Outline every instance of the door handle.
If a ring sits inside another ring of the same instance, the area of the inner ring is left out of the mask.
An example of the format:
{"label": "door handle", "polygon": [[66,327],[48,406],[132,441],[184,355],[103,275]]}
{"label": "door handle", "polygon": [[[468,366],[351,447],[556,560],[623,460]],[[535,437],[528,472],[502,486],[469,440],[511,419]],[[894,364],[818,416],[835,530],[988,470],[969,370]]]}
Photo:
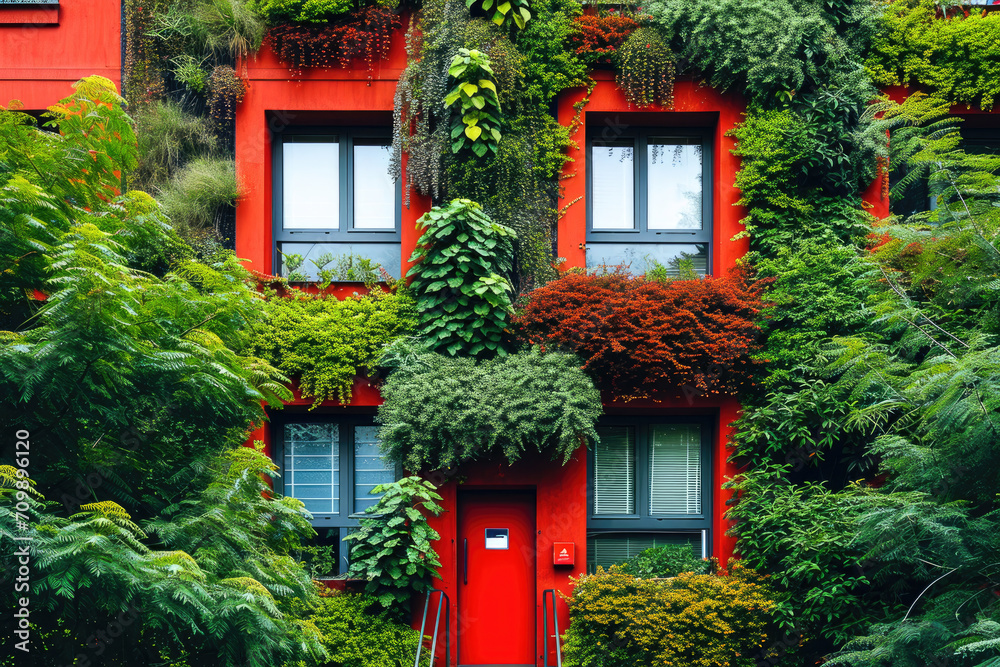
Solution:
{"label": "door handle", "polygon": [[468,586],[468,540],[466,537],[464,540],[464,584]]}

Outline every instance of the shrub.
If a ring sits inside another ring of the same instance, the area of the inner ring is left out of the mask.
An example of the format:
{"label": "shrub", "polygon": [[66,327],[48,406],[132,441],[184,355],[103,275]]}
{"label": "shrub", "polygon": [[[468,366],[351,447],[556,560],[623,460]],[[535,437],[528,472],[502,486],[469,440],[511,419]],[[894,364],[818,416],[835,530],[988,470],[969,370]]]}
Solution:
{"label": "shrub", "polygon": [[381,607],[394,610],[402,619],[410,606],[412,593],[426,593],[433,588],[433,578],[440,578],[436,570],[441,564],[431,542],[440,539],[440,535],[428,525],[425,513],[440,515],[444,510],[436,501],[442,500],[433,484],[412,475],[393,483],[376,486],[371,492],[384,494],[360,521],[360,528],[343,539],[353,542],[350,551],[350,575],[366,579],[365,592],[375,596]]}
{"label": "shrub", "polygon": [[862,564],[867,546],[857,540],[856,521],[862,509],[851,490],[835,493],[818,484],[793,485],[785,479],[791,466],[771,466],[761,464],[725,485],[739,492],[740,500],[726,515],[734,523],[730,533],[738,537],[737,550],[747,567],[774,573],[773,584],[781,593],[776,615],[783,630],[795,630],[821,645],[830,640],[835,644],[846,641],[873,620],[862,612],[862,596],[871,585]]}
{"label": "shrub", "polygon": [[348,12],[355,7],[353,0],[249,0],[248,8],[268,23],[272,25],[295,22],[302,23],[325,23]]}
{"label": "shrub", "polygon": [[512,269],[514,231],[493,222],[475,202],[458,198],[443,207],[435,207],[417,222],[423,232],[409,261],[417,262],[406,275],[412,278],[411,288],[417,300],[420,333],[427,338],[430,349],[453,355],[486,356],[505,353],[502,336],[512,312],[508,276]]}
{"label": "shrub", "polygon": [[159,193],[160,204],[174,227],[182,237],[195,239],[217,231],[216,219],[226,207],[234,207],[240,195],[240,189],[236,179],[235,164],[232,159],[203,157],[194,159],[178,171],[174,177]]}
{"label": "shrub", "polygon": [[575,352],[585,360],[584,367],[596,377],[598,386],[620,397],[647,396],[654,392],[678,391],[685,386],[685,392],[734,393],[751,385],[756,361],[752,358],[759,348],[759,330],[754,320],[763,306],[761,295],[765,281],[750,282],[746,270],[736,268],[726,277],[665,281],[633,277],[619,270],[603,276],[572,272],[528,294],[528,303],[517,319],[523,336],[531,343]]}
{"label": "shrub", "polygon": [[887,5],[874,40],[872,51],[865,63],[869,73],[877,84],[884,86],[920,84],[955,103],[975,104],[988,111],[1000,93],[1000,68],[996,56],[996,45],[1000,36],[1000,14],[970,11],[967,16],[958,5],[952,5],[952,16],[938,20],[942,5],[932,0],[898,0]]}
{"label": "shrub", "polygon": [[622,44],[615,56],[614,61],[618,71],[616,81],[630,103],[640,106],[662,105],[668,107],[673,106],[673,92],[675,68],[673,55],[660,33],[653,27],[639,27]]}
{"label": "shrub", "polygon": [[596,441],[595,423],[602,411],[600,397],[591,380],[580,370],[578,358],[560,353],[542,354],[535,350],[479,363],[469,359],[455,359],[433,354],[419,354],[412,357],[407,366],[394,372],[383,387],[384,404],[379,408],[380,436],[385,455],[412,470],[443,469],[469,460],[497,458],[501,451],[512,464],[526,451],[553,447],[552,457],[561,456],[564,463],[579,446]]}
{"label": "shrub", "polygon": [[637,554],[621,565],[621,572],[632,575],[638,578],[658,578],[673,577],[685,572],[689,572],[697,574],[709,574],[712,570],[712,562],[698,558],[693,553],[690,546],[684,545],[668,545],[666,546],[649,548]]}
{"label": "shrub", "polygon": [[339,300],[331,297],[308,295],[294,289],[289,296],[270,295],[264,303],[263,316],[253,326],[252,348],[255,354],[265,358],[285,374],[299,378],[302,397],[314,397],[313,408],[325,400],[350,401],[353,382],[356,374],[374,369],[382,347],[410,330],[415,324],[413,301],[406,293],[374,289],[367,294]]}
{"label": "shrub", "polygon": [[686,573],[665,581],[637,579],[614,565],[606,572],[600,567],[596,574],[580,576],[569,601],[570,626],[565,635],[564,660],[565,667],[632,667],[636,665],[656,665],[664,667],[753,667],[766,658],[768,639],[773,633],[771,591],[764,578],[735,562],[728,576]]}
{"label": "shrub", "polygon": [[574,23],[578,31],[570,39],[570,43],[575,46],[575,53],[588,64],[599,63],[610,64],[615,53],[632,32],[638,28],[639,24],[632,18],[617,14],[612,14],[607,16],[587,15],[574,17]]}
{"label": "shrub", "polygon": [[420,636],[418,631],[393,619],[389,614],[378,608],[378,600],[368,595],[348,593],[334,594],[321,594],[316,606],[307,619],[312,621],[322,634],[321,640],[329,655],[329,661],[322,664],[333,667],[412,667],[417,643]]}
{"label": "shrub", "polygon": [[306,24],[287,24],[274,27],[268,33],[268,38],[276,54],[294,70],[322,67],[346,67],[356,58],[364,58],[371,78],[376,62],[387,57],[393,32],[401,28],[401,18],[385,7],[369,6],[352,12],[336,23]]}

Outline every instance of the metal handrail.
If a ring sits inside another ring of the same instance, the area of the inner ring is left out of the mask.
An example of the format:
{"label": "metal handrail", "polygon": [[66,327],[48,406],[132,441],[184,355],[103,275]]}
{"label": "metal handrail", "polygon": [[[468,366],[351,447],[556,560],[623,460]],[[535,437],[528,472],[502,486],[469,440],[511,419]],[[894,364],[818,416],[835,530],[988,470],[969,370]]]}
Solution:
{"label": "metal handrail", "polygon": [[432,667],[436,657],[436,651],[442,611],[443,607],[445,614],[445,627],[444,631],[445,641],[445,667],[450,667],[450,599],[444,591],[437,589],[433,589],[428,594],[425,601],[414,665],[414,667],[420,667],[420,659],[428,616],[430,602],[435,593],[440,594],[438,602],[430,649],[431,655],[430,662]]}
{"label": "metal handrail", "polygon": [[[543,640],[544,644],[543,657],[543,663],[544,667],[562,667],[561,656],[561,649],[558,625],[558,617],[556,607],[556,593],[555,589],[548,589],[543,592],[542,607],[543,605]],[[554,666],[549,663],[549,655],[548,644],[549,640],[548,627],[548,610],[546,604],[550,593],[552,597],[552,603],[551,610],[555,641],[556,657],[556,663]]]}

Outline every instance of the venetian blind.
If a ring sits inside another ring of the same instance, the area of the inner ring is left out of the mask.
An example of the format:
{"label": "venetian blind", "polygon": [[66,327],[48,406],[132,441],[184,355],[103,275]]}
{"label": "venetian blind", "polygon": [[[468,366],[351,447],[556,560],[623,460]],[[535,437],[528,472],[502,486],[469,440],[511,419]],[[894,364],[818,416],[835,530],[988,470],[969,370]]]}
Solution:
{"label": "venetian blind", "polygon": [[650,514],[680,514],[697,515],[702,513],[701,486],[701,439],[700,426],[696,424],[679,424],[675,425],[655,425],[650,427],[649,461],[650,475]]}
{"label": "venetian blind", "polygon": [[608,514],[623,515],[635,513],[635,437],[634,428],[629,426],[617,426],[598,428],[600,440],[594,451],[594,514]]}

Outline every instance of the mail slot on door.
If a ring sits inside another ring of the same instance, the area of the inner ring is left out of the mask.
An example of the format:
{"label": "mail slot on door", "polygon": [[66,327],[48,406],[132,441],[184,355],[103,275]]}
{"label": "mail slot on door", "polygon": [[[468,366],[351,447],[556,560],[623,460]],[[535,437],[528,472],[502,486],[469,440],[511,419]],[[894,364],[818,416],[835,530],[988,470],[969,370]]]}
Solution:
{"label": "mail slot on door", "polygon": [[571,566],[575,565],[575,543],[571,542],[555,542],[553,546],[553,565],[567,565]]}

